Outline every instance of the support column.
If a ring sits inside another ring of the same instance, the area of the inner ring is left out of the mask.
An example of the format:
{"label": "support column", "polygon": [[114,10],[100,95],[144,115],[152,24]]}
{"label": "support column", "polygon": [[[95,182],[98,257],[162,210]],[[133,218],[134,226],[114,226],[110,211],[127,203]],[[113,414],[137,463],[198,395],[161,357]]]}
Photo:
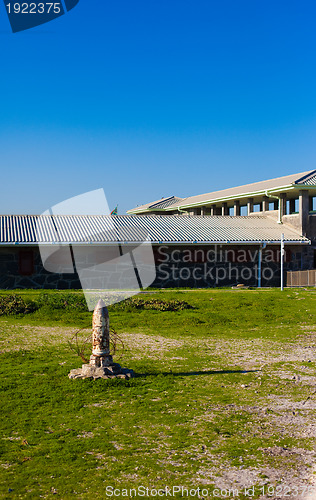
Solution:
{"label": "support column", "polygon": [[249,198],[247,202],[247,206],[248,216],[252,211],[253,213],[253,198]]}
{"label": "support column", "polygon": [[283,215],[287,214],[286,213],[286,195],[285,193],[281,193],[280,195],[279,204],[279,216],[278,221],[279,223],[283,223]]}
{"label": "support column", "polygon": [[235,200],[234,203],[234,216],[239,216],[240,214],[240,204],[239,200]]}
{"label": "support column", "polygon": [[212,206],[211,204],[210,212],[211,216],[214,216],[216,211],[216,206],[214,203]]}
{"label": "support column", "polygon": [[204,206],[202,207],[201,208],[201,215],[205,216],[210,214],[210,208],[205,206]]}
{"label": "support column", "polygon": [[258,288],[261,288],[262,278],[262,247],[261,244],[259,248],[258,261]]}
{"label": "support column", "polygon": [[269,211],[269,201],[270,201],[268,197],[267,196],[263,196],[262,203],[262,211],[265,212]]}
{"label": "support column", "polygon": [[228,210],[227,203],[225,202],[223,203],[222,204],[222,216],[228,215]]}
{"label": "support column", "polygon": [[309,195],[307,190],[302,190],[300,191],[299,192],[299,218],[302,235],[305,236],[308,230],[309,216]]}

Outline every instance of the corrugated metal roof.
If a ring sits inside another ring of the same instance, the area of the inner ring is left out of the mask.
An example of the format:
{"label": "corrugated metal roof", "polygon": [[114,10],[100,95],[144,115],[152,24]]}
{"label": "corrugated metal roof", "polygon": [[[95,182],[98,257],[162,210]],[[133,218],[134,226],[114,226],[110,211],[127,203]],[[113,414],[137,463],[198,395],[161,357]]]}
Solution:
{"label": "corrugated metal roof", "polygon": [[166,208],[172,206],[183,200],[181,198],[173,196],[172,197],[165,199],[157,203],[155,203],[149,206],[149,208],[160,209]]}
{"label": "corrugated metal roof", "polygon": [[[316,181],[313,176],[316,174],[316,170],[309,171],[276,178],[244,185],[226,189],[189,197],[183,199],[170,205],[170,208],[188,208],[197,205],[203,205],[203,203],[210,203],[218,200],[222,201],[229,198],[235,198],[237,199],[244,196],[249,196],[253,193],[260,193],[264,194],[265,190],[271,190],[297,184],[315,185]],[[149,210],[158,202],[154,202],[129,210],[128,213],[138,213],[144,209]]]}
{"label": "corrugated metal roof", "polygon": [[182,200],[182,198],[173,196],[171,196],[166,198],[162,198],[153,202],[152,202],[138,206],[134,209],[133,210],[137,211],[142,210],[140,211],[145,211],[149,209],[162,209],[173,205],[176,204]]}
{"label": "corrugated metal roof", "polygon": [[316,170],[313,171],[313,172],[306,176],[296,181],[296,184],[303,185],[312,186],[316,186]]}
{"label": "corrugated metal roof", "polygon": [[259,182],[258,182],[236,187],[223,190],[200,195],[187,198],[180,203],[180,207],[185,206],[203,202],[210,201],[217,199],[233,197],[238,197],[252,193],[258,192],[263,192],[266,190],[279,188],[293,184],[298,180],[307,175],[311,173],[310,171],[308,172],[299,173]]}
{"label": "corrugated metal roof", "polygon": [[274,219],[263,216],[236,217],[224,216],[164,216],[145,215],[133,216],[55,216],[13,216],[0,216],[0,244],[69,243],[131,243],[144,241],[148,239],[154,243],[196,243],[237,242],[244,243],[266,241],[279,241],[282,231],[286,241],[309,243],[308,239],[300,236],[295,230],[285,225],[279,225]]}

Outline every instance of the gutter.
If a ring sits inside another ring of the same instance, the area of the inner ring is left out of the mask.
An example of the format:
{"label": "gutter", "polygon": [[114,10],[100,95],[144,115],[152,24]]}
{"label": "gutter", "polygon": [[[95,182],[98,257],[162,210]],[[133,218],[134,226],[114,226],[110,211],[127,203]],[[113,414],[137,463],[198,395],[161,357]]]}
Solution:
{"label": "gutter", "polygon": [[[251,197],[264,195],[266,190],[262,188],[261,190],[255,191],[250,192],[238,193],[224,197],[222,197],[207,199],[190,204],[191,203],[185,204],[179,204],[179,208],[189,207],[187,208],[202,206],[206,204],[215,203],[232,200]],[[298,185],[291,184],[289,185],[280,186],[278,187],[269,189],[270,192],[287,192],[291,190],[294,190],[301,187]],[[173,209],[177,207],[169,207],[164,209],[164,211],[168,211]]]}
{"label": "gutter", "polygon": [[[157,244],[174,245],[228,245],[226,244],[235,245],[259,245],[263,244],[270,245],[280,245],[281,239],[277,240],[263,240],[240,240],[236,241],[226,240],[194,241],[190,240],[184,241],[171,241],[165,240],[157,241],[147,241],[148,244],[157,245]],[[61,243],[51,242],[41,242],[21,243],[11,242],[5,243],[1,242],[0,247],[38,247],[39,245],[44,246],[59,246],[64,247],[69,245],[78,246],[86,246],[90,245],[103,247],[117,245],[117,244],[129,246],[129,245],[134,246],[146,243],[146,241],[114,241],[110,242],[98,242],[94,243],[90,242],[65,242]],[[284,240],[286,244],[299,245],[311,245],[311,241],[307,239],[303,240]]]}
{"label": "gutter", "polygon": [[266,196],[270,198],[278,199],[279,203],[278,204],[278,221],[276,221],[280,224],[283,224],[282,219],[283,214],[282,211],[282,199],[280,196],[274,195],[268,193],[268,190],[266,190],[265,193]]}
{"label": "gutter", "polygon": [[181,210],[180,207],[177,207],[178,212],[181,213],[186,213],[184,214],[188,215],[188,212],[185,210]]}
{"label": "gutter", "polygon": [[[246,192],[238,194],[231,195],[224,197],[205,199],[201,201],[189,204],[179,204],[179,207],[183,208],[186,207],[190,208],[192,207],[196,207],[219,203],[227,201],[231,201],[237,199],[241,199],[258,196],[264,195],[266,191],[265,189],[251,192]],[[293,191],[298,190],[311,190],[316,189],[316,186],[310,185],[291,184],[273,188],[268,188],[269,193],[276,193]],[[178,207],[168,207],[162,210],[168,212]]]}
{"label": "gutter", "polygon": [[[193,203],[183,204],[179,203],[178,207],[176,206],[167,207],[161,210],[165,212],[172,211],[172,210],[187,207],[187,208],[204,206],[205,204],[218,203],[238,199],[264,195],[266,190],[262,189],[260,190],[247,192],[231,195],[226,197],[212,198],[206,199]],[[296,184],[292,183],[292,184],[285,185],[272,188],[267,188],[270,193],[274,192],[276,193],[293,191],[294,190],[311,190],[316,189],[316,186],[310,185]],[[134,208],[127,211],[127,213],[133,213],[135,214],[139,212],[149,211],[152,209],[148,209],[139,210],[138,208]],[[202,195],[196,195],[199,196],[204,196]],[[193,198],[192,196],[188,198]]]}

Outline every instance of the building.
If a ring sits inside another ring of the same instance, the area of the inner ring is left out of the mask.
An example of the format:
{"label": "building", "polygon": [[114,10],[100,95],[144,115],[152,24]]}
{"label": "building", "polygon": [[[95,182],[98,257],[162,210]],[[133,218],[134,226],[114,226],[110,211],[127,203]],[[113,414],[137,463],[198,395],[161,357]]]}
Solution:
{"label": "building", "polygon": [[[151,264],[148,255],[135,257],[135,252],[146,240],[153,251],[156,276],[151,285],[157,287],[209,287],[235,285],[239,283],[252,286],[279,286],[281,260],[280,243],[283,232],[285,245],[285,270],[312,269],[315,265],[315,252],[310,239],[302,235],[295,226],[285,223],[279,224],[276,217],[271,217],[265,214],[255,214],[252,216],[156,215],[96,216],[65,215],[25,216],[0,216],[0,289],[35,288],[56,288],[60,289],[81,288],[81,275],[87,270],[95,276],[94,285],[83,288],[102,288],[99,264],[108,263],[105,273],[108,288],[117,289],[122,280],[126,288],[135,282],[135,274],[140,285],[145,286],[138,279]],[[133,255],[133,268],[122,268],[121,261]]]}
{"label": "building", "polygon": [[292,226],[302,235],[310,239],[313,245],[316,245],[316,170],[286,176],[236,187],[185,198],[172,196],[137,207],[128,211],[129,214],[183,215],[222,216],[255,216],[262,215],[275,219],[278,223]]}
{"label": "building", "polygon": [[[306,172],[186,198],[172,196],[134,208],[126,216],[80,215],[0,215],[0,289],[30,288],[56,288],[60,289],[81,288],[83,276],[88,275],[93,278],[88,288],[113,288],[135,286],[176,287],[206,287],[235,285],[239,283],[252,286],[280,286],[281,262],[284,262],[284,271],[316,269],[316,170]],[[144,284],[141,278],[151,267],[155,271],[152,279]],[[137,251],[145,244],[150,247],[150,254],[142,255]],[[284,235],[285,257],[281,257],[281,235]],[[129,260],[129,267],[121,266]]]}

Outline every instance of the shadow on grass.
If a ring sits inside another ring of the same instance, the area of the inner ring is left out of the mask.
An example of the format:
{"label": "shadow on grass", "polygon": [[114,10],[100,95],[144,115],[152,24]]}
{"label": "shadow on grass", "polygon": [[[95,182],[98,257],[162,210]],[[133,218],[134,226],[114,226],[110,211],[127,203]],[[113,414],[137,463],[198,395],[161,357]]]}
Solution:
{"label": "shadow on grass", "polygon": [[164,376],[172,375],[173,376],[189,376],[210,375],[233,374],[239,374],[252,373],[260,371],[261,370],[209,370],[205,371],[201,371],[183,372],[156,372],[138,373],[134,373],[134,377],[137,378],[144,377],[161,375]]}

